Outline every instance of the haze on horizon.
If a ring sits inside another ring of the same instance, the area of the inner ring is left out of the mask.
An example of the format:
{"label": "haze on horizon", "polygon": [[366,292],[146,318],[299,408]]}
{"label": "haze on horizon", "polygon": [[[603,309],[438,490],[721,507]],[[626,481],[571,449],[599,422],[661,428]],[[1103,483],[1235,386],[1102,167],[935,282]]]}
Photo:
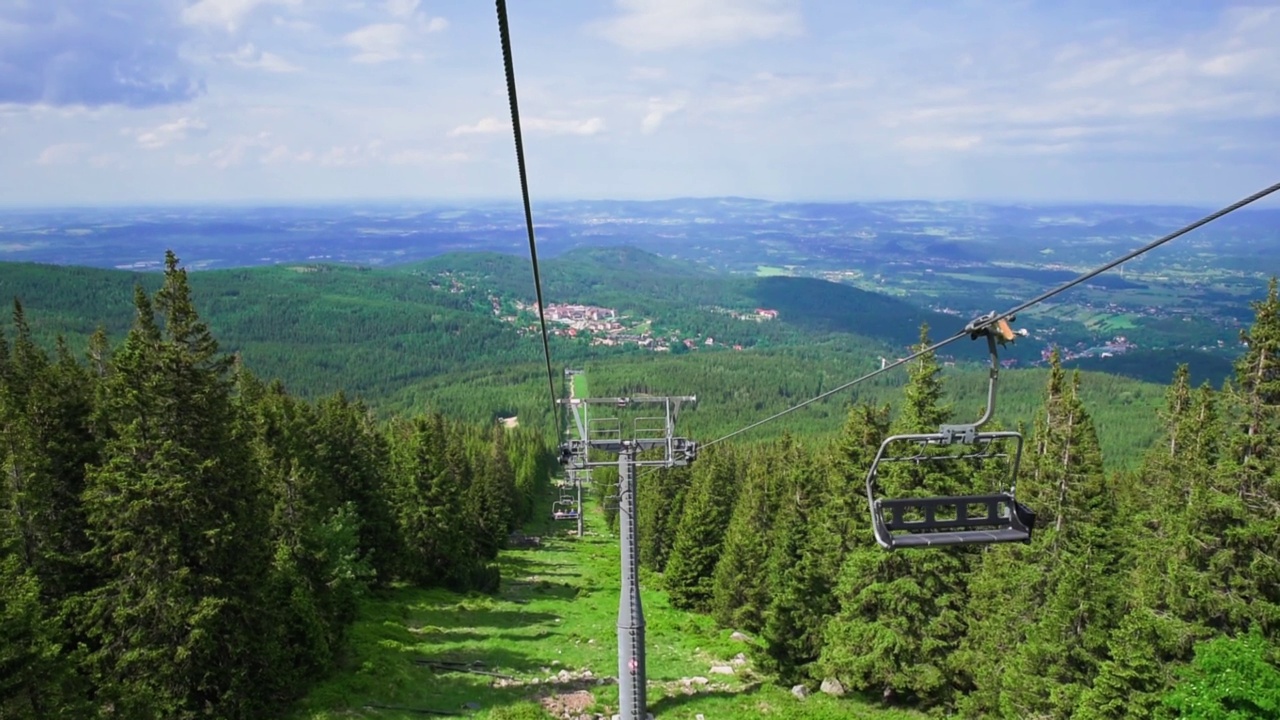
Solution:
{"label": "haze on horizon", "polygon": [[[1280,156],[1280,2],[1080,2],[970,0],[852,3],[836,0],[510,0],[511,27],[532,193],[535,199],[743,196],[780,200],[929,200],[1221,204],[1275,182]],[[419,198],[437,200],[518,199],[519,191],[493,3],[470,0],[113,0],[15,0],[0,11],[0,201],[9,206],[254,202],[260,204]]]}

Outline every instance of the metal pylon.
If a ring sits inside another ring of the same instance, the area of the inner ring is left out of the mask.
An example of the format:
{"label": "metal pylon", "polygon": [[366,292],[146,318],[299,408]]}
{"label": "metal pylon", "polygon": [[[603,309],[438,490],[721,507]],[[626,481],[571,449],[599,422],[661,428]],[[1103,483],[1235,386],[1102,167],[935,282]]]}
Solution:
{"label": "metal pylon", "polygon": [[[636,468],[642,466],[670,467],[689,464],[697,457],[697,443],[674,435],[674,423],[680,404],[697,402],[694,396],[643,396],[630,398],[576,399],[565,401],[572,410],[580,436],[561,445],[560,461],[570,468],[579,470],[616,463],[619,477],[619,519],[621,554],[621,587],[618,620],[618,675],[620,716],[622,720],[644,720],[646,704],[645,623],[639,588],[638,548],[636,526]],[[630,433],[623,433],[621,423],[615,418],[602,421],[588,420],[586,410],[591,404],[607,404],[624,408],[634,403],[662,403],[665,407],[664,417],[635,418]],[[588,455],[592,449],[616,455],[615,461],[592,461]],[[661,458],[639,459],[642,451],[663,450]]]}

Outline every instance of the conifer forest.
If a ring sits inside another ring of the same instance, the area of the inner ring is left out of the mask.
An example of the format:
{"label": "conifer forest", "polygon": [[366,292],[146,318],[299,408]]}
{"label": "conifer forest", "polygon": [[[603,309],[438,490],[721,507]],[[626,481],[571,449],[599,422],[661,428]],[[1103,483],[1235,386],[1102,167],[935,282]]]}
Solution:
{"label": "conifer forest", "polygon": [[[874,541],[863,486],[880,440],[892,433],[928,432],[971,413],[947,400],[938,358],[922,354],[888,403],[863,399],[845,407],[838,433],[716,444],[689,467],[656,471],[638,483],[640,560],[644,583],[664,591],[674,609],[751,637],[749,659],[767,684],[787,688],[839,682],[851,717],[898,710],[936,717],[1049,718],[1280,718],[1280,295],[1274,280],[1256,300],[1234,376],[1219,386],[1193,383],[1184,365],[1170,378],[1149,446],[1121,464],[1104,460],[1083,377],[1053,356],[1034,405],[1017,491],[1039,516],[1030,544],[885,552]],[[132,325],[115,345],[100,331],[84,348],[40,343],[20,302],[0,342],[0,718],[286,718],[320,679],[351,672],[350,637],[364,600],[410,587],[492,595],[506,582],[496,561],[516,532],[546,509],[558,440],[534,425],[511,427],[428,412],[382,416],[342,393],[304,400],[225,353],[196,308],[187,273],[170,252],[159,289],[134,292]],[[966,495],[993,481],[964,464],[891,467],[879,481],[893,497]],[[588,513],[612,521],[610,472],[599,471]]]}

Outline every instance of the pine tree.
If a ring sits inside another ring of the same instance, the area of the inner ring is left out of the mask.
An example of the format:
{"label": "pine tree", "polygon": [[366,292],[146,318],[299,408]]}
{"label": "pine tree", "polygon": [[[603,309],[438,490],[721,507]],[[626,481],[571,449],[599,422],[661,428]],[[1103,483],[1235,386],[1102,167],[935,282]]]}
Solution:
{"label": "pine tree", "polygon": [[[258,665],[269,629],[256,612],[269,563],[266,499],[230,396],[228,362],[192,306],[186,275],[171,252],[166,257],[165,281],[153,304],[140,287],[135,291],[136,323],[114,358],[105,383],[97,423],[107,431],[101,460],[89,469],[85,499],[92,557],[104,581],[90,593],[83,623],[95,644],[92,659],[99,688],[122,716],[187,718],[210,713],[226,717],[248,715],[272,694],[268,676]],[[163,331],[155,320],[156,310],[165,318]]]}
{"label": "pine tree", "polygon": [[1246,495],[1260,491],[1266,478],[1274,475],[1276,464],[1276,451],[1273,440],[1280,434],[1280,295],[1277,291],[1277,279],[1271,278],[1265,300],[1252,303],[1256,318],[1251,327],[1240,334],[1241,341],[1246,345],[1246,352],[1236,361],[1236,380],[1241,396],[1242,413],[1240,433],[1233,438],[1232,450],[1237,462],[1242,485],[1241,492]]}
{"label": "pine tree", "polygon": [[703,612],[710,611],[715,568],[721,554],[742,477],[740,459],[731,448],[722,445],[709,450],[694,466],[691,483],[665,571],[664,580],[672,605],[678,608]]}
{"label": "pine tree", "polygon": [[1202,557],[1221,604],[1212,622],[1223,630],[1241,632],[1253,622],[1259,623],[1264,633],[1280,632],[1280,564],[1266,561],[1280,556],[1280,453],[1275,449],[1280,442],[1280,294],[1273,276],[1264,300],[1253,303],[1255,318],[1250,328],[1240,334],[1248,349],[1236,363],[1236,389],[1227,393],[1227,416],[1235,421],[1234,432],[1227,438],[1225,456],[1220,459],[1212,488],[1202,497],[1192,497],[1193,526],[1214,532],[1214,537],[1201,537],[1218,553]]}
{"label": "pine tree", "polygon": [[783,475],[777,521],[771,533],[769,558],[767,564],[769,597],[760,638],[763,644],[763,652],[757,654],[760,667],[777,675],[780,683],[790,685],[804,679],[821,654],[826,620],[833,612],[832,578],[826,571],[820,545],[823,537],[814,520],[823,501],[823,483],[816,473],[813,462],[797,445],[783,443]]}
{"label": "pine tree", "polygon": [[749,632],[758,632],[763,625],[763,616],[768,600],[768,587],[761,569],[765,566],[768,556],[767,538],[773,525],[778,492],[778,466],[774,457],[774,448],[766,447],[746,459],[745,483],[737,498],[725,536],[722,553],[712,578],[711,610],[719,625]]}
{"label": "pine tree", "polygon": [[83,457],[84,449],[73,443],[77,438],[74,396],[63,391],[69,370],[62,366],[65,345],[59,340],[59,367],[51,367],[45,354],[35,346],[21,304],[15,300],[13,318],[17,334],[12,349],[0,331],[0,717],[33,718],[73,716],[85,713],[75,676],[73,661],[67,651],[71,636],[58,617],[89,581],[81,566],[84,547],[83,517],[77,492],[83,484],[83,470],[68,466],[76,456]]}
{"label": "pine tree", "polygon": [[875,407],[866,403],[859,403],[850,409],[841,432],[827,455],[827,467],[822,475],[827,481],[823,500],[818,506],[814,519],[815,529],[823,535],[817,551],[822,554],[825,571],[834,586],[848,553],[855,547],[862,546],[872,533],[865,489],[866,477],[880,444],[889,431],[889,405]]}
{"label": "pine tree", "polygon": [[58,640],[62,631],[41,600],[39,581],[11,547],[0,543],[0,717],[22,720],[41,720],[54,717],[76,717],[87,713],[74,691],[72,665]]}
{"label": "pine tree", "polygon": [[[1017,627],[1023,633],[998,679],[989,673],[975,678],[979,695],[991,699],[995,683],[1000,687],[995,710],[1021,717],[1041,715],[1062,716],[1076,708],[1109,654],[1108,641],[1120,596],[1121,551],[1115,493],[1105,479],[1094,426],[1079,397],[1079,372],[1068,383],[1056,351],[1051,360],[1050,377],[1044,407],[1037,420],[1033,444],[1031,477],[1022,485],[1045,523],[1038,529],[1031,554],[1021,554],[1023,560],[1040,565],[1034,577],[1017,578],[1025,572],[994,567],[999,583],[992,594],[974,594],[972,617],[984,617],[996,626],[980,629],[978,634],[989,639],[1002,628]],[[974,653],[991,656],[1000,648],[976,647]],[[1014,585],[1015,579],[1028,585]]]}
{"label": "pine tree", "polygon": [[362,403],[349,401],[342,392],[317,402],[315,428],[315,471],[326,475],[333,484],[335,493],[330,508],[351,504],[359,521],[359,553],[361,562],[373,568],[375,584],[382,586],[390,585],[400,561],[401,548],[394,515],[390,505],[390,451],[383,436],[371,421],[367,408]]}
{"label": "pine tree", "polygon": [[1198,625],[1196,609],[1206,597],[1204,575],[1185,560],[1199,554],[1200,539],[1193,537],[1189,522],[1195,515],[1189,503],[1193,496],[1202,496],[1216,462],[1219,432],[1214,391],[1207,385],[1192,391],[1188,368],[1180,365],[1166,396],[1166,408],[1161,414],[1165,435],[1149,453],[1132,485],[1137,496],[1126,514],[1133,514],[1132,542],[1123,564],[1129,568],[1124,594],[1126,613],[1108,643],[1109,660],[1103,662],[1091,689],[1085,694],[1080,716],[1091,719],[1131,717],[1130,708],[1140,709],[1143,715],[1162,716],[1168,712],[1159,702],[1173,681],[1172,669],[1189,659],[1194,641],[1207,631]]}
{"label": "pine tree", "polygon": [[676,527],[682,514],[686,495],[691,477],[691,467],[663,468],[652,474],[640,473],[645,476],[637,484],[637,496],[638,508],[637,527],[639,558],[642,566],[659,573],[665,570],[676,534]]}
{"label": "pine tree", "polygon": [[[73,600],[92,585],[93,579],[84,564],[87,549],[81,493],[84,486],[84,465],[95,458],[96,447],[88,429],[92,385],[59,337],[55,364],[35,345],[21,304],[15,300],[13,317],[16,333],[12,349],[0,335],[0,560],[6,564],[1,582],[14,592],[4,603],[14,603],[0,630],[20,656],[26,656],[31,665],[13,673],[18,691],[26,700],[18,703],[37,716],[69,712],[73,701],[70,652],[80,639],[65,619],[73,616]],[[0,700],[0,715],[4,714],[5,700]]]}
{"label": "pine tree", "polygon": [[[884,552],[868,538],[847,553],[836,592],[840,608],[827,633],[823,667],[855,689],[882,693],[887,697],[917,697],[927,706],[949,701],[958,683],[952,657],[965,631],[966,575],[974,553],[964,548],[937,549],[926,552]],[[935,432],[947,418],[947,409],[940,404],[943,392],[936,357],[928,352],[910,366],[905,405],[892,430],[897,433]],[[880,476],[881,492],[894,497],[965,495],[972,483],[964,467],[948,469],[948,463],[936,462],[891,468]],[[919,349],[929,346],[927,326],[922,328]]]}
{"label": "pine tree", "polygon": [[455,588],[467,588],[477,559],[471,554],[471,544],[466,532],[470,523],[464,512],[465,487],[461,468],[455,466],[461,454],[450,448],[452,438],[443,417],[434,413],[430,418],[416,418],[402,442],[397,471],[398,492],[395,507],[405,547],[405,577],[425,586],[440,585]]}
{"label": "pine tree", "polygon": [[474,507],[473,514],[475,525],[472,531],[481,557],[491,560],[497,557],[499,551],[505,547],[509,533],[516,528],[516,506],[517,502],[514,472],[510,464],[505,446],[505,428],[493,428],[491,439],[487,443],[487,452],[479,465],[477,480],[473,483],[469,504]]}
{"label": "pine tree", "polygon": [[317,415],[308,405],[287,395],[279,381],[265,387],[242,368],[236,375],[242,412],[250,426],[260,470],[274,506],[269,530],[274,549],[270,577],[265,590],[265,609],[277,634],[269,664],[280,669],[272,675],[283,692],[293,692],[330,668],[344,643],[348,627],[355,619],[357,598],[364,592],[372,572],[360,554],[359,538],[360,522],[353,503],[343,501],[338,483],[316,451],[326,442],[318,438]]}

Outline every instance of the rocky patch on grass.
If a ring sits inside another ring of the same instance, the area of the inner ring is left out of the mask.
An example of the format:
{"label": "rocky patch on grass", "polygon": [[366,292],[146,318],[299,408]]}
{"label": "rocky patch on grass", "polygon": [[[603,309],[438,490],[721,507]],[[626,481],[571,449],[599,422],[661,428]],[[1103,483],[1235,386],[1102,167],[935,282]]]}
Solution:
{"label": "rocky patch on grass", "polygon": [[540,703],[547,712],[556,717],[577,720],[581,718],[589,718],[593,720],[603,716],[585,712],[596,703],[593,693],[583,690],[563,694],[557,693],[541,698]]}

